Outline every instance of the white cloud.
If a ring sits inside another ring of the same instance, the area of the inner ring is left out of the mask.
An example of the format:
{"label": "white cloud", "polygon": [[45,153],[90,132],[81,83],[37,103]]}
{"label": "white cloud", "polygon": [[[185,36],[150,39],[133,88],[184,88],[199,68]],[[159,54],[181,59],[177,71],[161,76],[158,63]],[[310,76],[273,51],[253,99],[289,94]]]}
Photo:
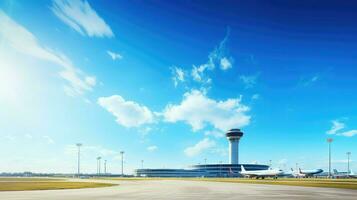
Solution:
{"label": "white cloud", "polygon": [[104,108],[109,112],[113,114],[116,118],[116,122],[121,125],[127,127],[137,127],[142,125],[145,124],[153,123],[154,121],[154,116],[152,112],[145,106],[144,106],[132,101],[127,101],[122,97],[118,95],[112,95],[114,96],[104,97],[100,97],[98,100],[98,104]]}
{"label": "white cloud", "polygon": [[260,98],[260,95],[259,94],[256,94],[252,95],[251,99],[252,97],[252,100],[256,100]]}
{"label": "white cloud", "polygon": [[226,46],[227,41],[229,36],[229,32],[228,31],[225,37],[215,49],[209,54],[207,62],[198,66],[194,65],[193,66],[191,71],[191,75],[193,80],[200,83],[207,84],[211,83],[211,79],[206,73],[207,71],[211,71],[215,69],[218,65],[219,66],[221,70],[227,70],[231,68],[232,68],[233,59],[232,58],[228,56],[228,52]]}
{"label": "white cloud", "polygon": [[86,0],[53,0],[53,3],[51,9],[54,14],[63,22],[69,26],[82,35],[87,35],[91,37],[113,37],[114,35],[110,27],[106,23],[96,12],[89,4]]}
{"label": "white cloud", "polygon": [[209,83],[211,79],[204,74],[206,70],[212,70],[216,67],[213,64],[209,63],[208,64],[204,64],[197,67],[198,66],[193,65],[193,67],[191,71],[191,75],[194,81],[200,82],[203,83]]}
{"label": "white cloud", "polygon": [[232,66],[231,60],[225,57],[223,57],[220,61],[220,66],[222,70],[226,70],[233,67]]}
{"label": "white cloud", "polygon": [[344,123],[337,120],[333,120],[332,122],[332,126],[326,133],[331,135],[335,134],[336,135],[342,136],[351,137],[355,135],[357,135],[357,130],[352,130],[344,131],[340,131],[346,127],[346,125]]}
{"label": "white cloud", "polygon": [[92,89],[95,85],[95,77],[87,76],[82,72],[78,69],[73,66],[71,62],[66,56],[59,53],[56,53],[40,45],[36,37],[30,32],[22,26],[18,24],[9,17],[2,11],[0,9],[0,38],[4,44],[8,45],[14,49],[19,52],[36,58],[54,63],[62,67],[64,69],[59,73],[60,77],[67,81],[67,84],[63,87],[67,95],[74,96],[81,95],[88,91],[92,91]]}
{"label": "white cloud", "polygon": [[321,75],[317,74],[313,76],[308,78],[304,77],[306,78],[301,78],[300,82],[304,87],[305,85],[305,87],[310,85],[316,82],[322,78],[319,76]]}
{"label": "white cloud", "polygon": [[155,151],[159,148],[155,145],[147,147],[147,150],[151,152]]}
{"label": "white cloud", "polygon": [[257,78],[259,77],[259,73],[255,75],[247,76],[243,75],[239,77],[241,79],[245,86],[245,88],[251,88],[255,86],[257,82]]}
{"label": "white cloud", "polygon": [[353,137],[351,136],[357,135],[357,130],[348,130],[350,131],[346,131],[338,134],[340,135],[348,137]]}
{"label": "white cloud", "polygon": [[53,144],[56,142],[49,136],[45,135],[44,137],[43,135],[43,139],[45,139],[48,144]]}
{"label": "white cloud", "polygon": [[345,124],[337,120],[333,120],[332,122],[332,126],[331,129],[326,132],[328,134],[335,134],[340,130],[344,129],[345,128]]}
{"label": "white cloud", "polygon": [[112,59],[112,60],[116,61],[114,60],[121,60],[123,57],[121,54],[113,52],[108,50],[107,53]]}
{"label": "white cloud", "polygon": [[140,134],[141,132],[142,136],[145,136],[150,133],[153,129],[152,127],[144,127],[138,130]]}
{"label": "white cloud", "polygon": [[212,140],[211,140],[208,138],[204,138],[204,139],[198,142],[198,143],[191,147],[186,148],[184,151],[184,152],[187,156],[192,157],[201,154],[202,152],[215,146],[217,144]]}
{"label": "white cloud", "polygon": [[14,136],[10,135],[6,135],[4,138],[7,140],[12,141],[14,141],[16,138]]}
{"label": "white cloud", "polygon": [[174,84],[176,88],[180,82],[184,82],[185,80],[185,73],[182,68],[177,67],[173,67],[171,68],[173,76],[172,79],[174,83]]}
{"label": "white cloud", "polygon": [[217,138],[221,138],[225,136],[225,133],[221,131],[217,130],[207,130],[209,131],[205,131],[204,134],[207,136],[212,136]]}
{"label": "white cloud", "polygon": [[208,98],[205,94],[197,90],[193,90],[184,94],[184,98],[179,105],[173,105],[171,104],[167,105],[163,113],[163,115],[166,121],[171,122],[184,121],[190,125],[191,125],[193,130],[196,131],[202,129],[205,125],[207,123],[211,124],[215,128],[220,130],[225,131],[231,128],[242,127],[249,124],[251,118],[246,113],[250,108],[241,103],[241,98],[232,99],[228,99],[225,101],[217,101],[213,99]]}

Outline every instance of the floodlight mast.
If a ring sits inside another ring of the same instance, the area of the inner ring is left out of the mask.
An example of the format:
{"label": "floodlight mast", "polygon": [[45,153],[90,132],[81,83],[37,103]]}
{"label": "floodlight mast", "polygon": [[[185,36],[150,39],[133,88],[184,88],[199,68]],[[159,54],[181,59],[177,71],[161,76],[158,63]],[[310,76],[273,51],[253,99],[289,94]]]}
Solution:
{"label": "floodlight mast", "polygon": [[78,153],[77,158],[78,159],[77,162],[77,176],[80,177],[80,149],[82,145],[81,143],[77,143],[76,145],[78,149]]}
{"label": "floodlight mast", "polygon": [[101,156],[97,157],[97,174],[100,175],[101,161],[101,157],[99,157]]}
{"label": "floodlight mast", "polygon": [[107,172],[107,160],[105,160],[104,163],[104,173],[106,176]]}
{"label": "floodlight mast", "polygon": [[331,144],[333,141],[333,139],[332,138],[328,138],[327,140],[329,147],[329,177],[330,179],[332,175],[331,172]]}
{"label": "floodlight mast", "polygon": [[348,152],[346,153],[348,158],[347,167],[347,173],[350,174],[350,158],[351,152]]}
{"label": "floodlight mast", "polygon": [[126,152],[122,151],[120,152],[121,156],[121,173],[123,177],[124,175],[124,168],[123,170],[124,164],[124,153]]}

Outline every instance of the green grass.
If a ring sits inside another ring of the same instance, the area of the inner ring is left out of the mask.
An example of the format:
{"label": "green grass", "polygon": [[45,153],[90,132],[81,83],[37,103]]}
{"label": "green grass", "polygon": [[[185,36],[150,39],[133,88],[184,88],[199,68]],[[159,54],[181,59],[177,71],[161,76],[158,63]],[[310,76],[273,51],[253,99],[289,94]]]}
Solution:
{"label": "green grass", "polygon": [[44,178],[28,177],[30,178],[24,177],[0,177],[0,182],[15,182],[22,181],[20,182],[37,181],[48,181],[46,182],[53,181],[62,181],[66,179],[52,178]]}
{"label": "green grass", "polygon": [[59,179],[46,179],[40,178],[42,179],[34,178],[1,178],[0,181],[0,191],[16,191],[39,190],[49,190],[70,189],[91,188],[104,187],[113,186],[117,184],[100,183],[92,182],[75,182],[67,181]]}

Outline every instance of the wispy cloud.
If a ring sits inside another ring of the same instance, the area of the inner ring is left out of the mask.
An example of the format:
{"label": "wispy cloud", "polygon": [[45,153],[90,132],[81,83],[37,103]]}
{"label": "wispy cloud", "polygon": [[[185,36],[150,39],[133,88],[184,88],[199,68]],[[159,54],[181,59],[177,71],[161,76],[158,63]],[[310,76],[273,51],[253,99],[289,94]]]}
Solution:
{"label": "wispy cloud", "polygon": [[319,74],[316,74],[310,77],[302,77],[300,80],[300,84],[305,87],[309,86],[318,81],[322,78],[321,77]]}
{"label": "wispy cloud", "polygon": [[154,116],[153,112],[149,110],[146,106],[141,105],[135,102],[126,100],[122,97],[118,95],[114,95],[112,96],[106,97],[102,97],[98,98],[98,104],[104,108],[116,117],[116,122],[121,125],[127,127],[138,127],[145,124],[149,124],[154,122]]}
{"label": "wispy cloud", "polygon": [[328,134],[335,134],[340,130],[344,129],[345,128],[345,124],[337,120],[333,120],[332,122],[332,126],[331,129],[326,132]]}
{"label": "wispy cloud", "polygon": [[116,61],[114,60],[121,60],[123,57],[121,54],[113,52],[113,51],[108,50],[107,53],[112,59],[112,60]]}
{"label": "wispy cloud", "polygon": [[208,130],[203,133],[207,136],[212,136],[216,138],[221,138],[225,136],[223,135],[225,135],[223,131],[217,130]]}
{"label": "wispy cloud", "polygon": [[250,120],[250,116],[246,114],[249,108],[241,103],[241,98],[231,99],[224,101],[217,101],[213,99],[208,98],[205,94],[197,90],[193,90],[193,91],[185,93],[182,101],[180,104],[176,105],[169,104],[165,109],[163,113],[164,119],[169,122],[183,121],[187,123],[192,127],[193,131],[197,131],[203,128],[207,122],[217,129],[222,131],[226,131],[227,127],[242,127],[249,124]]}
{"label": "wispy cloud", "polygon": [[212,140],[211,140],[208,138],[204,138],[204,139],[200,141],[193,146],[189,147],[184,150],[184,152],[187,156],[192,157],[200,154],[204,151],[209,149],[215,146],[217,144]]}
{"label": "wispy cloud", "polygon": [[172,73],[172,79],[174,83],[175,87],[177,87],[180,82],[184,82],[185,80],[185,73],[183,69],[175,66],[176,67],[172,67],[171,69]]}
{"label": "wispy cloud", "polygon": [[254,87],[257,83],[257,80],[260,75],[260,73],[256,73],[258,74],[248,76],[244,75],[243,75],[239,77],[242,81],[247,89],[250,88]]}
{"label": "wispy cloud", "polygon": [[151,146],[147,147],[147,150],[150,152],[156,151],[158,148],[156,145]]}
{"label": "wispy cloud", "polygon": [[23,136],[27,139],[32,139],[34,137],[30,134],[26,134]]}
{"label": "wispy cloud", "polygon": [[357,135],[357,130],[355,130],[341,131],[346,127],[345,123],[341,122],[337,120],[333,120],[332,123],[332,127],[325,133],[329,134],[342,136],[351,137],[355,135]]}
{"label": "wispy cloud", "polygon": [[227,57],[222,57],[224,58],[221,58],[220,62],[220,66],[222,70],[226,70],[230,68],[232,68],[232,59],[228,59]]}
{"label": "wispy cloud", "polygon": [[192,68],[186,71],[181,68],[177,67],[171,67],[172,75],[172,79],[176,88],[180,82],[188,81],[190,83],[197,83],[203,87],[207,87],[211,84],[212,80],[208,72],[213,72],[217,68],[222,69],[220,70],[225,71],[233,67],[233,58],[229,54],[228,49],[226,46],[229,36],[229,30],[224,38],[214,50],[209,53],[207,62],[203,64],[197,65],[192,65]]}
{"label": "wispy cloud", "polygon": [[60,53],[57,53],[45,47],[40,44],[35,36],[25,28],[17,23],[8,16],[2,11],[0,9],[0,37],[4,43],[8,45],[12,48],[19,52],[33,57],[39,59],[51,62],[60,66],[64,69],[59,72],[60,77],[67,81],[67,84],[63,87],[67,95],[74,96],[81,95],[88,91],[92,91],[93,88],[96,84],[96,80],[94,76],[87,76],[80,70],[74,67],[71,61],[64,55]]}
{"label": "wispy cloud", "polygon": [[96,12],[90,5],[86,0],[53,0],[51,9],[54,14],[61,20],[66,24],[79,33],[83,35],[87,35],[91,37],[113,37],[114,35],[110,27],[106,23]]}
{"label": "wispy cloud", "polygon": [[233,63],[233,58],[229,56],[228,50],[226,46],[226,44],[228,40],[229,35],[229,31],[228,31],[225,37],[215,49],[209,54],[207,62],[198,66],[194,65],[193,66],[191,71],[191,75],[194,81],[199,82],[204,84],[208,84],[211,83],[211,79],[206,73],[207,71],[211,71],[218,67],[219,66],[221,70],[225,71],[231,68]]}
{"label": "wispy cloud", "polygon": [[252,95],[251,99],[252,97],[252,100],[256,100],[260,98],[260,95],[259,94],[256,94]]}
{"label": "wispy cloud", "polygon": [[49,136],[45,135],[44,137],[43,135],[43,139],[49,144],[53,144],[56,142]]}
{"label": "wispy cloud", "polygon": [[351,136],[357,135],[357,130],[351,130],[347,131],[339,133],[339,135],[340,135],[348,137],[353,137]]}
{"label": "wispy cloud", "polygon": [[15,141],[16,137],[15,137],[11,135],[8,135],[4,136],[5,139],[11,141]]}

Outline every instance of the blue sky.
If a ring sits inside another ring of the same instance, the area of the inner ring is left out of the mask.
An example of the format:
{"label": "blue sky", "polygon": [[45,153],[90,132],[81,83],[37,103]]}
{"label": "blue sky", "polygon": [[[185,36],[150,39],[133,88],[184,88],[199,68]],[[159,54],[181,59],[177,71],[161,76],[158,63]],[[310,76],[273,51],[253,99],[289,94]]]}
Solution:
{"label": "blue sky", "polygon": [[[346,170],[346,151],[352,151],[352,160],[357,143],[357,97],[356,86],[357,64],[355,47],[357,43],[355,3],[336,1],[222,1],[179,1],[175,2],[153,1],[86,1],[54,0],[24,1],[5,0],[0,2],[0,143],[0,171],[75,172],[76,166],[75,142],[83,142],[82,172],[96,172],[96,156],[101,156],[108,161],[108,170],[113,173],[120,172],[119,151],[125,150],[126,173],[131,173],[133,169],[140,167],[143,159],[145,167],[184,167],[191,164],[203,163],[206,157],[209,163],[228,162],[227,141],[223,136],[225,130],[238,127],[245,132],[240,144],[240,162],[245,163],[256,163],[267,164],[271,159],[274,167],[289,168],[298,163],[303,168],[327,168],[327,137],[333,137],[333,169]],[[352,161],[352,167],[357,169],[357,164]]]}

